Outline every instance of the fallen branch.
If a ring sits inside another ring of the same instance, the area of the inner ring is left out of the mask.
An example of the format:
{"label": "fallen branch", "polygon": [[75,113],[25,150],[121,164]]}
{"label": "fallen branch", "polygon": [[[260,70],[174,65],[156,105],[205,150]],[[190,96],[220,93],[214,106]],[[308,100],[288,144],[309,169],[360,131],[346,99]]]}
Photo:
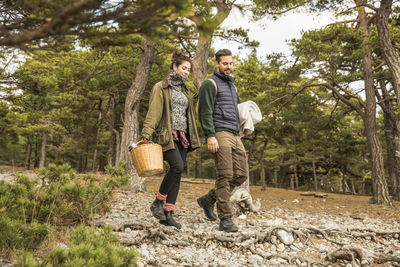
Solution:
{"label": "fallen branch", "polygon": [[320,234],[328,241],[335,244],[343,246],[346,245],[346,244],[332,239],[328,237],[324,230],[319,229],[314,227],[308,227],[307,229],[313,232],[319,233]]}
{"label": "fallen branch", "polygon": [[300,195],[305,196],[313,196],[319,198],[323,198],[328,196],[328,194],[327,193],[323,193],[307,192],[304,192],[300,193]]}

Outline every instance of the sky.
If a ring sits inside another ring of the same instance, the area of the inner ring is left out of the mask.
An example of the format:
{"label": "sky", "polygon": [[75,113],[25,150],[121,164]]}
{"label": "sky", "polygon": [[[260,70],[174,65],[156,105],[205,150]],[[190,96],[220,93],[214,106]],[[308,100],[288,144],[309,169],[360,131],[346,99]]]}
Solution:
{"label": "sky", "polygon": [[[291,12],[275,21],[269,18],[265,18],[261,21],[257,22],[250,22],[248,17],[245,17],[238,9],[233,9],[227,19],[223,22],[222,27],[228,29],[241,27],[245,29],[249,29],[249,36],[251,40],[256,40],[260,42],[257,52],[258,57],[265,58],[266,54],[277,53],[290,54],[290,49],[286,41],[295,38],[301,37],[302,31],[321,28],[325,26],[333,21],[333,16],[327,12],[320,15],[295,12]],[[238,50],[239,45],[237,43],[230,41],[216,40],[212,46],[217,50],[223,47],[230,48],[234,54],[239,54],[241,58],[250,52],[247,48],[245,51]]]}

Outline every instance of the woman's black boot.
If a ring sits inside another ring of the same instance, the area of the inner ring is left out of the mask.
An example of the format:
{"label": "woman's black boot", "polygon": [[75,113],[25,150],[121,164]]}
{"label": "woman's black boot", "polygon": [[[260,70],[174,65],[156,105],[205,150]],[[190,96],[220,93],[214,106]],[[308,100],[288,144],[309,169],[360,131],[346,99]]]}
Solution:
{"label": "woman's black boot", "polygon": [[164,212],[164,201],[156,198],[154,202],[152,204],[150,208],[151,211],[154,217],[160,220],[166,220],[166,216]]}
{"label": "woman's black boot", "polygon": [[175,221],[173,217],[173,211],[165,211],[166,220],[160,220],[160,223],[167,226],[173,226],[178,229],[180,229],[182,228],[181,224]]}

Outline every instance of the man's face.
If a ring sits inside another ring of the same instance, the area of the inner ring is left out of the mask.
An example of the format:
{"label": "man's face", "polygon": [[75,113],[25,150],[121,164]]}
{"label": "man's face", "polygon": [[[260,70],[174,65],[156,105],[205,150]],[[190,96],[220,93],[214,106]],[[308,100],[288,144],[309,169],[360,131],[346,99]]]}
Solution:
{"label": "man's face", "polygon": [[216,62],[216,66],[218,70],[218,72],[224,75],[229,76],[231,73],[233,69],[233,63],[232,56],[221,56],[220,58],[220,62]]}

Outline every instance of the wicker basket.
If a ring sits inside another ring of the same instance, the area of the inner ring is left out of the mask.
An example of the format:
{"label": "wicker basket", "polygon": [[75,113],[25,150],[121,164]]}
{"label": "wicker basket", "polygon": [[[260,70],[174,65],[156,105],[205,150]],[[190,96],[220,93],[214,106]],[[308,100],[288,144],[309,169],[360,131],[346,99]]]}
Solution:
{"label": "wicker basket", "polygon": [[155,175],[161,173],[163,170],[163,159],[162,148],[160,145],[153,143],[145,143],[132,148],[131,153],[134,165],[137,171],[139,176],[143,176],[143,177]]}

